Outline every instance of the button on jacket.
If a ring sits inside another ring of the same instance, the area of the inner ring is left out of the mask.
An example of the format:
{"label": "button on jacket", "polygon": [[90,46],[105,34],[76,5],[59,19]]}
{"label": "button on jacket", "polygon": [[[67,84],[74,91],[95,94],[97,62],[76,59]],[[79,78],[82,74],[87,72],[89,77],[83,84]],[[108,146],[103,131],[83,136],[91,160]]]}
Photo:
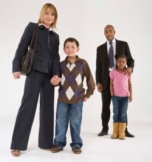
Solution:
{"label": "button on jacket", "polygon": [[[44,25],[39,25],[38,28],[38,37],[35,55],[33,69],[41,72],[46,73],[51,76],[56,75],[60,76],[60,64],[59,66],[60,59],[58,51],[59,42],[59,38],[58,34],[51,30],[51,31],[47,29]],[[20,61],[21,57],[25,54],[28,49],[29,46],[37,24],[35,23],[30,22],[25,29],[25,30],[22,36],[16,52],[15,56],[13,60],[13,72],[21,71],[20,70]],[[32,48],[34,48],[35,40],[34,41],[32,45]]]}

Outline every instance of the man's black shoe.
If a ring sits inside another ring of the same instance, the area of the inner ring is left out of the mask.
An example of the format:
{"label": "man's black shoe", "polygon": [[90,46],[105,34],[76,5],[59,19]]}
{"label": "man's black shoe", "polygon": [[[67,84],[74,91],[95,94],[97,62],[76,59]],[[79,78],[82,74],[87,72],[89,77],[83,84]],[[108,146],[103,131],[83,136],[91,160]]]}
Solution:
{"label": "man's black shoe", "polygon": [[97,134],[99,135],[97,136],[101,136],[108,135],[108,131],[103,130]]}
{"label": "man's black shoe", "polygon": [[127,129],[127,127],[125,131],[125,136],[128,137],[135,137],[135,136],[129,133]]}

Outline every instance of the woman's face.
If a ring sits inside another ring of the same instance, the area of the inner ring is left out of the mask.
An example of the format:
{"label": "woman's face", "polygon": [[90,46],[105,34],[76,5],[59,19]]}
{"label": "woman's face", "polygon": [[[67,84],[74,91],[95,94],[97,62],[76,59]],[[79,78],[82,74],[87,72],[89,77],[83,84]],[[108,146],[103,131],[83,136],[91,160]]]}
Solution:
{"label": "woman's face", "polygon": [[52,24],[53,24],[55,19],[55,15],[54,15],[53,11],[48,8],[45,12],[43,16],[42,15],[43,24],[47,27],[49,28],[51,25]]}

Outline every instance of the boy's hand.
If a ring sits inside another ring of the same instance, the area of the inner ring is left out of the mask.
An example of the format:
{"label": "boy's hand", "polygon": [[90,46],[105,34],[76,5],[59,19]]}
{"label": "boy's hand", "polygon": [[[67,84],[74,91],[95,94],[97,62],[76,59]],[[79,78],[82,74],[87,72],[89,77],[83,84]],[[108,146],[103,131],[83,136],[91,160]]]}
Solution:
{"label": "boy's hand", "polygon": [[51,79],[51,81],[50,79],[51,84],[56,85],[58,85],[61,80],[61,78],[60,78],[56,75],[54,75]]}
{"label": "boy's hand", "polygon": [[131,97],[133,96],[129,96],[129,102],[131,102],[133,98]]}
{"label": "boy's hand", "polygon": [[19,72],[14,72],[13,75],[14,79],[20,79],[21,77],[21,73]]}
{"label": "boy's hand", "polygon": [[86,97],[84,97],[83,100],[85,102],[89,99]]}

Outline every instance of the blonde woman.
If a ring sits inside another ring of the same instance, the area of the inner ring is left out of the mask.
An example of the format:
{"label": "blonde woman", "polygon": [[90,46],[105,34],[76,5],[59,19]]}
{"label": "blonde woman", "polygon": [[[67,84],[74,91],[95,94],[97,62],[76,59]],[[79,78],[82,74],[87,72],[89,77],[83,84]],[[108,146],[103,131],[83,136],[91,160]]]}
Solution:
{"label": "blonde woman", "polygon": [[57,79],[60,74],[60,70],[59,66],[60,58],[58,53],[59,39],[58,34],[53,31],[56,26],[58,14],[56,9],[53,4],[47,3],[42,8],[40,13],[40,17],[37,23],[29,23],[25,29],[18,46],[15,56],[13,60],[13,77],[18,80],[21,76],[20,69],[20,58],[24,55],[27,50],[36,27],[38,24],[38,37],[35,56],[34,61],[32,72],[26,77],[23,97],[21,103],[17,116],[13,134],[12,139],[11,147],[11,151],[12,155],[16,157],[20,155],[20,151],[26,150],[27,148],[30,133],[37,105],[39,95],[40,93],[40,120],[39,139],[38,146],[43,149],[51,149],[53,145],[53,137],[54,115],[54,86],[50,84],[50,79],[55,76]]}

